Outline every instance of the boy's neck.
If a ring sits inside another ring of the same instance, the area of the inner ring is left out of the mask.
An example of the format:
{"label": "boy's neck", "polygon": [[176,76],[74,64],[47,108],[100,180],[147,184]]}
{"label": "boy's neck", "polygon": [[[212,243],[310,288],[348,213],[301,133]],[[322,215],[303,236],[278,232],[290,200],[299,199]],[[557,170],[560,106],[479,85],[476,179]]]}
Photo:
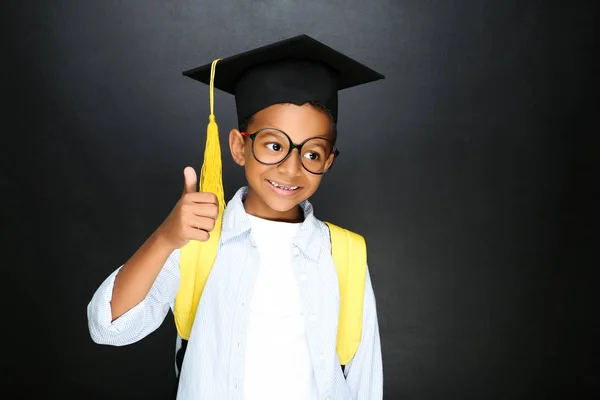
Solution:
{"label": "boy's neck", "polygon": [[243,203],[246,213],[259,218],[273,221],[294,223],[303,222],[304,218],[304,213],[300,206],[297,206],[287,211],[282,212],[274,210],[267,206],[253,190],[248,186],[248,191]]}

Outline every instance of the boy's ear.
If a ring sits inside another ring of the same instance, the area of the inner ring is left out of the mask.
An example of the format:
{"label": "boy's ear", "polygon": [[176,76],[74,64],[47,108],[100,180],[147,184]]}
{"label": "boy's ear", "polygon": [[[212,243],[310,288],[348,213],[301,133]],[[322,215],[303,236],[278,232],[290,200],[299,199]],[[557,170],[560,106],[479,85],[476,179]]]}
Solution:
{"label": "boy's ear", "polygon": [[245,140],[244,136],[240,133],[238,129],[231,129],[229,136],[229,145],[233,160],[240,166],[245,166]]}

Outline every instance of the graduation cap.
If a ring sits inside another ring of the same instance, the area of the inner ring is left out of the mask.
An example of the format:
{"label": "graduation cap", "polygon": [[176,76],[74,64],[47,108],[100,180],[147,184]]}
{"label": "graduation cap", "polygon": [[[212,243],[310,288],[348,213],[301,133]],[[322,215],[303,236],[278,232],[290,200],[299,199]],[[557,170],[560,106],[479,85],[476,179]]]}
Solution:
{"label": "graduation cap", "polygon": [[317,102],[328,108],[336,123],[338,112],[338,91],[384,78],[384,76],[343,54],[306,35],[300,35],[226,58],[215,60],[211,63],[183,72],[183,75],[208,85],[210,89],[210,112],[206,146],[200,181],[200,190],[213,192],[217,195],[220,205],[224,204],[221,172],[222,168],[218,132],[214,114],[214,87],[235,96],[238,122],[240,124],[259,111],[274,104],[287,103],[302,105],[308,102]]}
{"label": "graduation cap", "polygon": [[[240,124],[257,112],[273,104],[286,103],[301,105],[311,101],[318,102],[327,107],[337,122],[338,98],[338,91],[384,78],[384,76],[339,52],[306,35],[301,35],[284,40],[220,60],[218,66],[218,72],[214,78],[214,87],[235,96],[238,120]],[[210,86],[211,80],[212,63],[183,72],[184,75]]]}

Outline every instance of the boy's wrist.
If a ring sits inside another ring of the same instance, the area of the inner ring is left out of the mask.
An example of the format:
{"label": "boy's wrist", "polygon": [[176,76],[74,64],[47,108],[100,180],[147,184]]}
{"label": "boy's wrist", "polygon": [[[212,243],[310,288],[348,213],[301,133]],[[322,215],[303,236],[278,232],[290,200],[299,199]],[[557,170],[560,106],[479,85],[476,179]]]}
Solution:
{"label": "boy's wrist", "polygon": [[168,253],[170,255],[173,251],[177,250],[177,246],[176,246],[164,236],[160,229],[157,229],[153,234],[151,238],[153,244],[157,249],[159,251]]}

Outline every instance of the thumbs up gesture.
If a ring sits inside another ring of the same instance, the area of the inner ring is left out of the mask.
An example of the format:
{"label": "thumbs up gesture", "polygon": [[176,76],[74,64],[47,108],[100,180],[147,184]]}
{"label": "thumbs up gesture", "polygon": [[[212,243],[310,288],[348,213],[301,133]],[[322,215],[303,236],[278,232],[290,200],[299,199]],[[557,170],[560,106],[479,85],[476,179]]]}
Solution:
{"label": "thumbs up gesture", "polygon": [[198,192],[197,187],[198,179],[195,170],[191,167],[184,168],[184,189],[181,197],[169,215],[158,229],[162,237],[175,249],[183,247],[191,240],[204,241],[208,240],[217,220],[219,211],[217,198],[215,194],[204,192]]}

